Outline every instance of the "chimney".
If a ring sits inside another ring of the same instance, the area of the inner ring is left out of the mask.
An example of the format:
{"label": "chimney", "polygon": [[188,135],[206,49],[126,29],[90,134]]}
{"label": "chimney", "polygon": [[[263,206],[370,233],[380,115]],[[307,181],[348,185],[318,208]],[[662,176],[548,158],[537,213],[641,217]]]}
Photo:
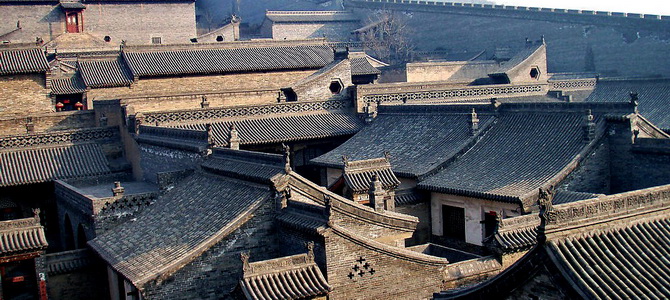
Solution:
{"label": "chimney", "polygon": [[630,104],[633,105],[636,113],[638,112],[639,97],[637,92],[631,92],[629,93],[630,97]]}
{"label": "chimney", "polygon": [[379,212],[383,211],[385,208],[385,192],[380,181],[379,180],[376,174],[372,176],[372,181],[370,185],[369,196],[370,203],[375,210]]}
{"label": "chimney", "polygon": [[470,123],[469,121],[470,129],[470,134],[474,136],[479,129],[479,121],[478,116],[475,110],[475,108],[472,108],[470,115]]}
{"label": "chimney", "polygon": [[25,123],[27,133],[34,133],[35,129],[35,125],[33,122],[33,121],[32,117],[27,117],[26,120],[26,125]]}
{"label": "chimney", "polygon": [[229,148],[235,150],[239,150],[240,148],[240,141],[239,134],[236,128],[235,124],[232,124],[230,128],[229,136],[230,136],[228,141],[229,143]]}
{"label": "chimney", "polygon": [[112,188],[112,192],[114,197],[119,197],[124,195],[125,188],[121,186],[121,182],[119,181],[115,181],[114,184],[114,188]]}
{"label": "chimney", "polygon": [[213,131],[213,127],[211,123],[207,123],[205,127],[206,127],[207,139],[208,147],[213,147],[215,144],[214,136]]}
{"label": "chimney", "polygon": [[203,95],[201,99],[202,99],[201,102],[201,108],[209,108],[209,104],[210,104],[208,100],[207,101],[207,97]]}
{"label": "chimney", "polygon": [[594,121],[594,115],[593,117],[592,112],[590,109],[585,112],[587,113],[585,116],[583,128],[584,132],[584,141],[586,142],[590,142],[594,140],[595,138],[595,129],[596,125]]}

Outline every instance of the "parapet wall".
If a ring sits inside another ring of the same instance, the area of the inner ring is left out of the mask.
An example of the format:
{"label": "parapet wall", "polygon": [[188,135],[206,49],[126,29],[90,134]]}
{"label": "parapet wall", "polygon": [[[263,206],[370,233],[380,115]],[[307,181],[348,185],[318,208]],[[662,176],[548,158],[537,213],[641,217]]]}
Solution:
{"label": "parapet wall", "polygon": [[548,72],[596,72],[604,76],[656,76],[665,74],[670,68],[670,62],[661,54],[670,51],[670,17],[647,15],[519,7],[509,6],[474,5],[423,1],[383,0],[347,0],[347,7],[363,15],[375,10],[386,9],[410,12],[407,19],[407,25],[413,32],[410,38],[418,51],[433,51],[437,49],[444,49],[453,52],[465,51],[494,53],[500,46],[516,50],[523,48],[525,37],[535,40],[544,34],[547,45]]}
{"label": "parapet wall", "polygon": [[658,15],[602,11],[567,9],[532,7],[467,3],[432,1],[409,0],[345,0],[347,6],[369,8],[382,6],[386,9],[410,9],[414,11],[439,12],[443,13],[475,15],[550,21],[566,22],[582,24],[590,24],[626,26],[634,28],[655,27],[659,25],[664,26],[670,26],[670,16],[662,16]]}

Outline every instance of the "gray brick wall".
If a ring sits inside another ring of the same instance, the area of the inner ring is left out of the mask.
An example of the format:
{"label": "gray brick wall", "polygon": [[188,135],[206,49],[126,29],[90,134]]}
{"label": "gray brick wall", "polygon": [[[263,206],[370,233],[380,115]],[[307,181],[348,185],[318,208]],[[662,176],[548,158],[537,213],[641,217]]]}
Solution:
{"label": "gray brick wall", "polygon": [[46,42],[65,32],[65,17],[63,12],[57,3],[41,4],[8,4],[4,3],[0,5],[0,13],[3,17],[3,21],[0,24],[0,35],[4,35],[17,29],[17,22],[20,22],[21,29],[9,35],[5,36],[2,40],[9,40],[14,43],[19,42],[35,42],[36,37],[40,37]]}
{"label": "gray brick wall", "polygon": [[[418,51],[432,51],[439,48],[456,51],[476,51],[487,50],[487,56],[492,55],[495,48],[509,46],[519,49],[523,46],[524,38],[539,39],[542,34],[547,40],[548,71],[553,72],[582,72],[595,66],[595,71],[607,75],[627,76],[632,75],[650,75],[664,74],[670,67],[670,61],[664,59],[663,54],[670,50],[670,36],[665,28],[659,25],[657,30],[643,30],[603,24],[591,25],[560,22],[558,18],[545,21],[505,17],[462,15],[419,12],[413,12],[412,17],[408,23],[414,32],[413,40]],[[370,10],[356,9],[363,16],[369,14]],[[593,64],[588,53],[589,46],[593,52]]]}
{"label": "gray brick wall", "polygon": [[156,183],[157,180],[156,173],[175,171],[187,169],[194,169],[202,160],[201,154],[145,144],[141,144],[139,147],[140,157],[140,163],[142,170],[144,179],[148,181]]}
{"label": "gray brick wall", "polygon": [[[124,3],[120,2],[104,3],[87,3],[83,15],[85,32],[102,39],[106,36],[111,36],[113,44],[118,44],[124,39],[130,44],[151,44],[151,37],[162,37],[162,44],[175,43],[190,43],[190,39],[196,37],[195,8],[194,2],[185,1],[181,2]],[[0,36],[16,29],[18,20],[21,24],[21,29],[3,38],[14,42],[34,42],[36,37],[40,37],[46,42],[65,32],[65,19],[63,10],[59,5],[17,4],[1,4],[0,13],[6,17],[0,25]]]}
{"label": "gray brick wall", "polygon": [[318,38],[326,38],[330,41],[348,41],[352,39],[351,31],[352,31],[362,26],[356,22],[325,22],[323,23],[277,23],[272,25],[272,38],[278,40],[289,39],[287,40],[295,39]]}
{"label": "gray brick wall", "polygon": [[610,163],[609,159],[610,149],[607,139],[604,139],[582,162],[579,167],[568,176],[558,188],[578,192],[584,192],[609,194],[610,190]]}

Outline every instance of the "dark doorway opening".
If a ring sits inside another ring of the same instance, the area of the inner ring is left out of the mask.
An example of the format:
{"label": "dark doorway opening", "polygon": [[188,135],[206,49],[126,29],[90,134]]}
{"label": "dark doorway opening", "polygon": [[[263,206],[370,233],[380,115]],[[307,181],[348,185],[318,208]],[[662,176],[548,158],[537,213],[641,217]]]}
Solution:
{"label": "dark doorway opening", "polygon": [[464,208],[450,206],[448,205],[442,205],[443,229],[443,236],[455,239],[462,241],[465,241],[465,219]]}

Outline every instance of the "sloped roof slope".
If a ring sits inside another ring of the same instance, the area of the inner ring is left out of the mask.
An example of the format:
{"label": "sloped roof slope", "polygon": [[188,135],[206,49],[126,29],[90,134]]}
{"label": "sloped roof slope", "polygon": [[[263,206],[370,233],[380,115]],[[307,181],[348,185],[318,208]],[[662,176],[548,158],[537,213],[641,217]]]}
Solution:
{"label": "sloped roof slope", "polygon": [[90,246],[113,268],[131,281],[135,286],[140,287],[151,280],[172,271],[191,260],[246,222],[245,217],[257,209],[272,196],[269,187],[200,171],[186,179],[159,199],[160,205],[149,206],[135,221],[127,222],[89,242]]}
{"label": "sloped roof slope", "polygon": [[183,74],[203,74],[237,72],[267,71],[293,69],[311,69],[320,68],[333,61],[333,53],[330,47],[323,45],[321,46],[304,46],[228,49],[208,49],[173,51],[140,52],[124,51],[123,55],[131,70],[133,75],[141,77],[150,76],[161,76]]}
{"label": "sloped roof slope", "polygon": [[20,149],[0,151],[0,187],[45,182],[57,179],[64,179],[106,174],[111,172],[106,158],[99,144],[93,143],[82,143],[84,144],[67,145],[51,147],[41,147],[29,149]]}
{"label": "sloped roof slope", "polygon": [[49,66],[44,52],[38,48],[32,48],[30,49],[22,49],[0,50],[0,75],[13,74],[36,73],[44,73],[49,71]]}
{"label": "sloped roof slope", "polygon": [[595,89],[585,101],[590,102],[630,102],[630,92],[634,92],[638,93],[638,109],[641,115],[666,132],[670,132],[670,79],[661,79],[639,80],[632,79],[630,80],[599,80],[596,85]]}
{"label": "sloped roof slope", "polygon": [[518,202],[523,196],[536,190],[559,173],[570,164],[585,147],[583,128],[584,114],[572,113],[557,113],[525,112],[523,113],[507,113],[499,115],[497,122],[475,146],[444,170],[422,181],[418,186],[427,190],[458,194],[469,196],[485,197],[508,202]]}
{"label": "sloped roof slope", "polygon": [[[386,107],[380,107],[380,113],[371,125],[365,127],[357,134],[333,150],[312,160],[313,164],[338,168],[343,168],[342,156],[347,156],[352,160],[374,159],[387,150],[390,154],[390,161],[394,172],[401,176],[411,177],[423,174],[431,170],[456,154],[471,137],[468,122],[470,118],[470,109],[466,108],[459,110],[443,111],[437,106],[405,106],[396,108]],[[479,115],[480,127],[494,118],[490,115]]]}

